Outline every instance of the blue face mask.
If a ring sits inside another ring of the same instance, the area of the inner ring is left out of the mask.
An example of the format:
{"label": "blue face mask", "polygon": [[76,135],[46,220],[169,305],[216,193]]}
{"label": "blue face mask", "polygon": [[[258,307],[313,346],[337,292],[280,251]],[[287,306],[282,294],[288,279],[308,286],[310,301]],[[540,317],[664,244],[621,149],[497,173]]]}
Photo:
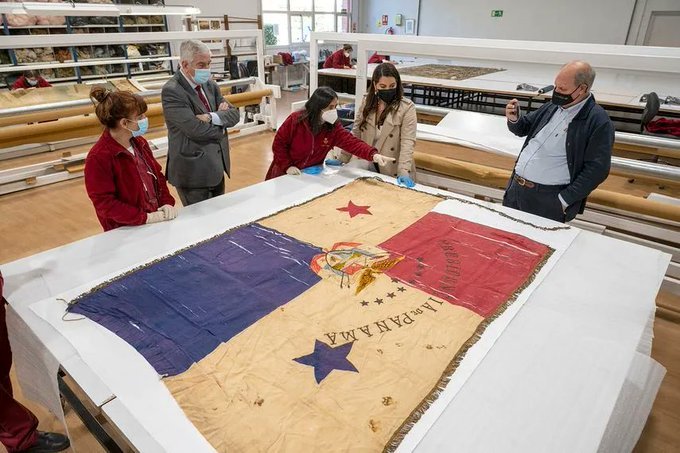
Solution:
{"label": "blue face mask", "polygon": [[132,132],[132,136],[134,137],[138,137],[143,135],[148,131],[149,121],[148,123],[148,118],[143,118],[143,119],[136,121],[136,122],[138,126],[138,130],[133,130],[127,129]]}
{"label": "blue face mask", "polygon": [[194,77],[193,77],[195,82],[200,85],[206,83],[210,78],[211,73],[209,69],[197,69],[196,68]]}

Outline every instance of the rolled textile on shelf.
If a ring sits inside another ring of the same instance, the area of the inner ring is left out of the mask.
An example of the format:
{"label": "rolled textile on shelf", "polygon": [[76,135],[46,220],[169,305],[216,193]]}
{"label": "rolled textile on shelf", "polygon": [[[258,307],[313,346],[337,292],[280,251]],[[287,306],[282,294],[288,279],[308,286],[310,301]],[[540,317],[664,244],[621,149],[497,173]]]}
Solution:
{"label": "rolled textile on shelf", "polygon": [[[481,184],[488,187],[505,188],[511,175],[511,170],[500,169],[417,152],[415,153],[416,167],[422,169],[463,180]],[[680,207],[643,198],[602,189],[595,189],[588,198],[588,205],[599,205],[676,222],[680,222]]]}
{"label": "rolled textile on shelf", "polygon": [[[94,110],[93,105],[89,104],[75,107],[58,108],[32,113],[18,114],[4,117],[0,117],[0,128],[43,121],[48,121],[66,118],[79,115],[93,114]],[[238,94],[228,94],[231,87],[221,87],[221,91],[229,102],[236,107],[241,107],[249,105],[259,104],[264,96],[271,96],[272,90],[267,89],[247,92]],[[160,102],[160,95],[145,97],[146,104],[154,104]],[[126,89],[131,91],[129,84],[122,83],[126,80],[121,78],[121,82],[116,82],[116,84],[120,84],[119,89]],[[0,142],[0,147],[5,147],[9,146]],[[30,141],[26,143],[34,143]]]}
{"label": "rolled textile on shelf", "polygon": [[[66,113],[79,116],[63,117],[55,121],[31,124],[11,124],[17,117],[23,120],[38,121],[47,121],[54,119],[50,111],[0,118],[0,136],[0,146],[4,148],[33,143],[45,143],[68,139],[97,135],[101,130],[97,118],[93,114],[93,105],[63,109]],[[263,96],[272,95],[272,90],[259,90],[255,91],[225,96],[225,99],[236,107],[255,104],[260,102]],[[159,127],[165,125],[160,97],[152,97],[146,99],[148,110],[146,114],[150,122],[150,127]],[[228,86],[221,89],[228,90]]]}

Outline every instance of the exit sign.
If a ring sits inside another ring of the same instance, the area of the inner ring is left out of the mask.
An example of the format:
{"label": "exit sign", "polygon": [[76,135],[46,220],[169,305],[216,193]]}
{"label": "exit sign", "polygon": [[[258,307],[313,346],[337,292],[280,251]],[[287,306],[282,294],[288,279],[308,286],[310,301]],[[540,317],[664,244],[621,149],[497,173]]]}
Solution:
{"label": "exit sign", "polygon": [[492,10],[491,15],[491,17],[494,17],[498,18],[503,17],[503,10]]}

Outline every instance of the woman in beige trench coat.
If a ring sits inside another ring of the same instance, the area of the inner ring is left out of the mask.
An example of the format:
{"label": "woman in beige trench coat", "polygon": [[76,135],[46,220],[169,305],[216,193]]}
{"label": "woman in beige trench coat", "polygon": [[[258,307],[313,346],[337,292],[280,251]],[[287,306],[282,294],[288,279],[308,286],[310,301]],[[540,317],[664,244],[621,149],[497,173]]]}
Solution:
{"label": "woman in beige trench coat", "polygon": [[[373,74],[371,87],[356,112],[352,133],[357,137],[376,148],[380,154],[397,159],[385,165],[376,166],[378,171],[382,174],[397,177],[398,183],[407,187],[413,187],[415,183],[415,165],[413,156],[416,137],[417,119],[415,106],[413,102],[403,97],[403,90],[399,73],[395,66],[390,63],[382,63],[376,67]],[[353,157],[348,153],[342,152],[339,160],[345,164]],[[341,163],[332,160],[328,164]]]}

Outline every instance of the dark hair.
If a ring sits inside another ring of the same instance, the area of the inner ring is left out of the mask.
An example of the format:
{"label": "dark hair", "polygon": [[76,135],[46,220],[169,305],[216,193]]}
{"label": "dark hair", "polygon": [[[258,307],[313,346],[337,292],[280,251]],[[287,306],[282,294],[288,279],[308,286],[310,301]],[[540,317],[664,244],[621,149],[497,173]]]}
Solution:
{"label": "dark hair", "polygon": [[347,51],[351,51],[350,52],[354,49],[353,48],[351,44],[343,44],[343,50]]}
{"label": "dark hair", "polygon": [[40,73],[36,70],[26,70],[28,71],[24,71],[23,74],[24,78],[35,78],[39,77]]}
{"label": "dark hair", "polygon": [[306,103],[304,112],[299,119],[300,122],[308,120],[313,134],[315,135],[323,129],[331,129],[335,126],[325,123],[322,119],[322,112],[330,105],[333,100],[337,99],[337,95],[335,91],[329,87],[323,86],[316,89]]}
{"label": "dark hair", "polygon": [[143,98],[140,96],[128,91],[112,91],[100,86],[94,86],[90,92],[90,97],[96,105],[95,110],[97,117],[101,123],[108,128],[115,128],[120,120],[124,118],[129,118],[134,115],[139,115],[147,112],[147,105]]}
{"label": "dark hair", "polygon": [[365,105],[362,113],[363,117],[358,129],[363,130],[367,123],[367,119],[371,112],[377,111],[379,97],[375,94],[377,84],[381,77],[392,77],[396,79],[397,87],[397,94],[393,101],[387,106],[377,120],[377,126],[381,126],[384,122],[387,115],[393,111],[397,111],[403,96],[403,88],[399,72],[392,63],[380,63],[375,69],[373,73],[371,86],[368,91]]}

